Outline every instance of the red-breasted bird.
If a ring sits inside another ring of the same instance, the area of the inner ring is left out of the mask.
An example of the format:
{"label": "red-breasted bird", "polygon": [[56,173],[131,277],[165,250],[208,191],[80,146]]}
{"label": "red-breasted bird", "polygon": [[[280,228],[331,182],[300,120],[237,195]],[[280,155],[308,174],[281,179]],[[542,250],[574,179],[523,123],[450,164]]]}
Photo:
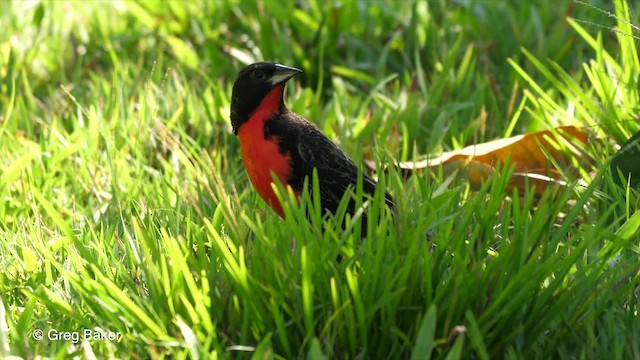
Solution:
{"label": "red-breasted bird", "polygon": [[[246,67],[239,72],[233,86],[230,115],[233,131],[239,138],[244,164],[251,183],[265,202],[271,206],[275,212],[284,217],[283,209],[272,188],[273,174],[286,186],[290,186],[299,197],[306,177],[311,181],[313,169],[317,169],[319,183],[321,206],[334,214],[346,190],[351,187],[355,190],[358,174],[358,167],[340,148],[320,131],[316,126],[286,107],[284,101],[284,89],[287,81],[302,71],[298,69],[271,62],[259,62]],[[363,173],[363,192],[373,195],[376,187],[376,182]],[[394,199],[385,192],[385,201],[389,207],[394,208]],[[355,205],[353,201],[349,204],[348,211],[353,214]]]}

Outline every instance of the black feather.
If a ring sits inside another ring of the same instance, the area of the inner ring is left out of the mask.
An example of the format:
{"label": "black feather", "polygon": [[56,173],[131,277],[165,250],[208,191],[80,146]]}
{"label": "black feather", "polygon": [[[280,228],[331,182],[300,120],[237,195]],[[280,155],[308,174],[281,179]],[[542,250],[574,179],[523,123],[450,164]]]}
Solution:
{"label": "black feather", "polygon": [[[305,179],[312,177],[314,167],[317,169],[322,207],[334,214],[346,190],[351,186],[355,191],[358,175],[358,169],[355,163],[333,142],[320,131],[316,126],[295,113],[285,108],[282,113],[273,115],[265,124],[265,136],[276,137],[282,153],[289,153],[291,157],[291,166],[293,171],[287,182],[294,190],[302,191]],[[367,175],[363,173],[363,192],[372,196],[375,192],[376,182]],[[390,194],[385,192],[385,201],[389,207],[394,208],[395,204]],[[353,200],[349,205],[348,211],[352,214],[355,210]]]}

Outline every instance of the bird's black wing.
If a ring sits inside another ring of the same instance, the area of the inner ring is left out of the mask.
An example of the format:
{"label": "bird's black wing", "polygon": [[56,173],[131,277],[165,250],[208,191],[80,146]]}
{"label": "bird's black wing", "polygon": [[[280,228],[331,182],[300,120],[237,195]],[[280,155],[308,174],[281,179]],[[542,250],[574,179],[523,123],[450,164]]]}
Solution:
{"label": "bird's black wing", "polygon": [[[320,189],[320,196],[323,207],[331,212],[335,212],[344,194],[350,186],[355,189],[357,183],[358,169],[355,163],[333,142],[328,138],[315,126],[293,112],[288,112],[280,115],[285,117],[278,125],[286,127],[286,131],[276,131],[280,136],[279,142],[282,149],[290,153],[291,157],[293,172],[288,182],[294,189],[301,190],[304,183],[305,178],[311,179],[314,167],[317,169]],[[363,191],[371,195],[375,192],[376,182],[367,175],[363,173]],[[394,204],[392,197],[386,192],[386,203],[393,208]],[[352,213],[354,204],[350,204],[349,209]]]}

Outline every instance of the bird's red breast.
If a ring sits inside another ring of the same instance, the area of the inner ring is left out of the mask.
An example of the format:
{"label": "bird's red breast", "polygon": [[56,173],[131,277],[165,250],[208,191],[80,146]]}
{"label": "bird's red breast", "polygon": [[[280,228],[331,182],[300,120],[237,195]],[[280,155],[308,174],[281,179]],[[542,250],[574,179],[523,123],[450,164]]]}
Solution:
{"label": "bird's red breast", "polygon": [[278,113],[282,99],[284,88],[284,83],[273,88],[262,101],[246,123],[239,129],[238,134],[244,163],[249,179],[258,193],[280,216],[284,217],[283,209],[273,190],[273,174],[286,186],[291,173],[290,153],[281,153],[278,144],[279,139],[274,136],[265,138],[265,123],[269,118]]}

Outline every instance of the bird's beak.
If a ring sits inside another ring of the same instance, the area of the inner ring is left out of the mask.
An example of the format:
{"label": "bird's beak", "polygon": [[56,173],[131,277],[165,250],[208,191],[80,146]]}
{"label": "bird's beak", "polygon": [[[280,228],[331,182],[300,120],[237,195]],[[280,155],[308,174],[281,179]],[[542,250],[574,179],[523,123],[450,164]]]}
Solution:
{"label": "bird's beak", "polygon": [[302,70],[295,68],[279,64],[276,64],[276,70],[270,80],[272,87],[285,82],[297,74],[302,72]]}

